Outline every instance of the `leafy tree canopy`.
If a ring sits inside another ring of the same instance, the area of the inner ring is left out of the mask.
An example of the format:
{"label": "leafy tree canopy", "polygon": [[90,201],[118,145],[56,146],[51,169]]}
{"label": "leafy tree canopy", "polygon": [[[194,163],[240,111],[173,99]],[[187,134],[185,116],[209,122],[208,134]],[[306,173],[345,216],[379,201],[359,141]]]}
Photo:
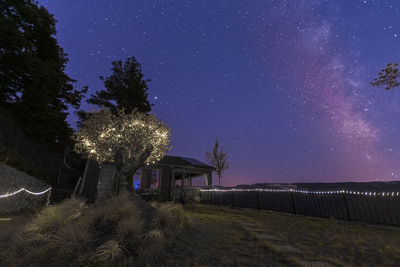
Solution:
{"label": "leafy tree canopy", "polygon": [[105,90],[98,91],[88,99],[88,103],[96,105],[100,107],[104,106],[108,108],[116,115],[121,108],[126,114],[130,114],[133,111],[147,113],[151,111],[151,105],[148,100],[148,88],[147,84],[150,80],[144,80],[141,66],[134,57],[126,58],[124,64],[121,60],[112,62],[112,73],[108,78],[100,77],[100,79],[104,82]]}
{"label": "leafy tree canopy", "polygon": [[39,7],[36,1],[28,0],[0,0],[0,105],[10,108],[23,126],[29,137],[53,147],[61,149],[71,144],[72,130],[66,121],[68,105],[78,109],[81,99],[87,88],[80,90],[75,89],[73,85],[74,80],[65,73],[65,65],[68,61],[67,56],[54,37],[56,33],[56,22],[53,16],[43,7]]}
{"label": "leafy tree canopy", "polygon": [[399,73],[398,64],[394,63],[389,63],[385,68],[378,73],[378,77],[374,79],[374,81],[370,83],[374,86],[379,86],[384,85],[386,90],[388,90],[398,86],[400,86],[400,82],[398,81],[399,75]]}
{"label": "leafy tree canopy", "polygon": [[[100,162],[108,161],[115,162],[117,169],[117,173],[114,184],[118,186],[120,177],[125,177],[125,181],[129,184],[133,181],[131,178],[139,167],[146,163],[153,163],[161,159],[169,148],[170,138],[170,130],[167,125],[160,121],[152,114],[147,114],[134,111],[126,115],[121,109],[117,114],[113,114],[108,108],[102,108],[99,112],[94,112],[84,121],[82,126],[76,134],[76,143],[75,148],[78,153],[86,152],[92,158]],[[129,188],[133,188],[131,184]]]}

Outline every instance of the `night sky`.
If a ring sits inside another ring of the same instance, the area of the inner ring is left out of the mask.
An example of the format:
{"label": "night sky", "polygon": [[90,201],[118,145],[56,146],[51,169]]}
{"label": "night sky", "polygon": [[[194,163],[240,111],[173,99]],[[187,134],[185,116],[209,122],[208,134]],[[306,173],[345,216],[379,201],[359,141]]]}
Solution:
{"label": "night sky", "polygon": [[[133,56],[141,63],[145,77],[152,80],[149,86],[149,101],[154,104],[153,112],[171,128],[173,149],[167,154],[192,157],[205,161],[205,151],[212,147],[214,140],[217,136],[228,154],[231,166],[222,180],[222,185],[247,184],[262,182],[313,182],[398,180],[400,175],[400,88],[389,91],[368,84],[387,63],[400,61],[400,0],[330,1],[307,0],[301,1],[227,1],[159,1],[51,0],[42,2],[58,21],[56,38],[69,56],[67,72],[80,86],[89,85],[89,94],[104,88],[98,76],[110,76],[111,61]],[[71,115],[68,121],[76,128],[76,115]],[[81,108],[89,110],[94,108],[84,102]]]}

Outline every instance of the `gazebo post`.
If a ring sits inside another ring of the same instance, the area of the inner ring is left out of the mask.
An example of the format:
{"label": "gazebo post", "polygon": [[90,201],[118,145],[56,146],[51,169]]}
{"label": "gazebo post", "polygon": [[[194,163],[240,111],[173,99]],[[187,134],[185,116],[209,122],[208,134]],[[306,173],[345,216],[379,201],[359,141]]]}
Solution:
{"label": "gazebo post", "polygon": [[171,172],[171,188],[170,193],[172,202],[173,201],[175,201],[175,191],[176,183],[175,176],[175,172],[173,169]]}
{"label": "gazebo post", "polygon": [[182,202],[186,201],[184,199],[184,188],[185,184],[186,172],[184,171],[182,172],[181,185],[181,200]]}
{"label": "gazebo post", "polygon": [[209,186],[209,181],[208,176],[210,176],[206,173],[203,174],[203,175],[206,185]]}

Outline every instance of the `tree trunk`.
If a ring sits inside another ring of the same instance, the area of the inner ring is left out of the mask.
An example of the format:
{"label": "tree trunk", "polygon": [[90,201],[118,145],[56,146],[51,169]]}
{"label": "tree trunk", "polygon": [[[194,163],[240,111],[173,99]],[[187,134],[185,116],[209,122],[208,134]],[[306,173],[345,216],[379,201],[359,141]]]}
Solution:
{"label": "tree trunk", "polygon": [[137,158],[128,158],[128,154],[122,149],[117,152],[114,158],[116,166],[115,182],[115,186],[114,191],[118,194],[122,192],[122,191],[126,191],[131,192],[133,188],[133,177],[135,173],[146,160],[150,155],[152,149],[148,148]]}
{"label": "tree trunk", "polygon": [[115,156],[114,159],[115,164],[116,168],[116,172],[114,178],[113,193],[119,194],[120,192],[121,183],[124,179],[123,174],[123,169],[126,164],[126,154],[122,149],[117,151]]}
{"label": "tree trunk", "polygon": [[129,192],[133,191],[134,186],[133,181],[133,179],[134,175],[139,168],[140,166],[137,165],[137,166],[125,173],[123,178],[124,182],[125,183],[121,186],[122,190],[128,191]]}
{"label": "tree trunk", "polygon": [[113,186],[112,190],[114,194],[118,194],[120,193],[120,189],[119,189],[121,181],[122,176],[121,172],[117,169],[114,176]]}

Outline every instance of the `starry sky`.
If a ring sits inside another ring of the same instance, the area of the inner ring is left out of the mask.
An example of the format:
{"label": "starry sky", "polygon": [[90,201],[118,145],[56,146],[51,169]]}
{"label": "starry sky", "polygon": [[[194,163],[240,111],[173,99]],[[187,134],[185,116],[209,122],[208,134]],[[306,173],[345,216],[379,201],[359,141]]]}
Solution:
{"label": "starry sky", "polygon": [[[183,1],[83,0],[41,0],[40,4],[44,5],[58,20],[56,37],[70,59],[66,72],[81,86],[88,85],[91,93],[104,88],[98,77],[110,75],[111,62],[133,56],[141,63],[145,77],[152,80],[149,86],[149,101],[154,104],[153,112],[171,128],[173,149],[167,154],[191,157],[205,161],[205,151],[210,149],[217,137],[229,155],[230,167],[222,179],[222,185],[249,184],[267,182],[317,182],[398,180],[400,175],[400,88],[389,91],[368,84],[388,62],[400,62],[400,0],[340,0],[335,1],[305,0],[258,0],[239,1],[221,0]],[[70,124],[76,128],[76,114],[69,117]],[[83,102],[82,109],[90,110],[95,108]]]}

